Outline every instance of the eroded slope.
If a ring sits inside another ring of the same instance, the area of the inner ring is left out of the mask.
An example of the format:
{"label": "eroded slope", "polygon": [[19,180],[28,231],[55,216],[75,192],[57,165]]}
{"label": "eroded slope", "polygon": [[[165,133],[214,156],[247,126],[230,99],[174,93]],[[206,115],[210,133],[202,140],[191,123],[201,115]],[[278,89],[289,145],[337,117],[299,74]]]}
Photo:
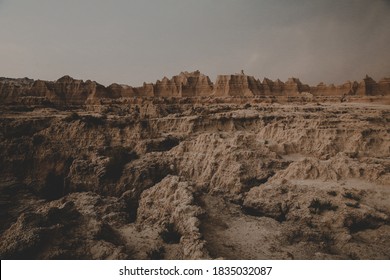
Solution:
{"label": "eroded slope", "polygon": [[390,109],[388,105],[343,103],[333,104],[214,104],[180,103],[146,104],[97,106],[70,111],[35,107],[23,112],[2,110],[0,126],[0,157],[2,225],[0,252],[2,258],[81,258],[90,259],[125,258],[148,259],[196,259],[205,258],[252,259],[348,259],[355,258],[386,259],[390,258],[390,133],[389,129]]}

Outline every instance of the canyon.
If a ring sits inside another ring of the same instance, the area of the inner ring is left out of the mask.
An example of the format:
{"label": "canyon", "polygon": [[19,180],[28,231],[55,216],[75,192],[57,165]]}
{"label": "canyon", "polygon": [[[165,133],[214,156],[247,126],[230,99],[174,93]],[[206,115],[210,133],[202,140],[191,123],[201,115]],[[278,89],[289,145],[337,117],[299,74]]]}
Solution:
{"label": "canyon", "polygon": [[361,82],[350,81],[338,86],[322,84],[312,86],[302,83],[298,78],[290,78],[287,82],[256,79],[243,73],[218,76],[214,84],[206,75],[196,72],[187,72],[138,87],[116,84],[106,87],[90,80],[84,81],[65,76],[55,81],[34,80],[26,78],[0,78],[0,255],[2,259],[355,259],[390,259],[390,78],[375,81],[367,75]]}

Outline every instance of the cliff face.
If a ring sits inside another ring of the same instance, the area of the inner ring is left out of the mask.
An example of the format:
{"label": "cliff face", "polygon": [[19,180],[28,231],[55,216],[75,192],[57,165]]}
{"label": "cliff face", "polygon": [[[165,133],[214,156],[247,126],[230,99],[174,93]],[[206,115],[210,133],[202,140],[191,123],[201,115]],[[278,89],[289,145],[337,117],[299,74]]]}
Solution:
{"label": "cliff face", "polygon": [[253,84],[250,85],[249,81],[248,76],[242,75],[219,75],[216,82],[215,89],[215,96],[239,96],[250,97],[255,95],[252,88]]}
{"label": "cliff face", "polygon": [[175,77],[180,81],[181,85],[181,97],[204,96],[210,96],[213,92],[213,84],[208,76],[202,74],[198,71],[194,71],[196,72],[190,73],[186,72],[182,73],[178,76]]}
{"label": "cliff face", "polygon": [[[310,92],[314,95],[321,96],[325,95],[332,96],[341,96],[345,94],[353,95],[356,94],[358,89],[363,92],[364,92],[364,87],[360,86],[360,88],[358,82],[351,82],[349,81],[341,85],[335,86],[334,84],[326,85],[323,83],[318,84],[316,87],[312,87],[310,88]],[[366,94],[361,94],[364,95]]]}
{"label": "cliff face", "polygon": [[214,85],[207,76],[196,71],[194,72],[183,72],[169,79],[165,77],[155,83],[144,83],[143,86],[134,88],[126,85],[113,84],[107,87],[90,80],[84,81],[65,76],[54,82],[41,80],[0,78],[0,103],[7,104],[17,102],[25,104],[39,104],[45,102],[61,105],[80,105],[98,102],[103,99],[112,99],[138,97],[200,97],[204,96],[227,97],[285,96],[298,96],[302,93],[310,93],[315,96],[325,96],[333,97],[349,95],[354,96],[373,96],[390,95],[390,78],[384,78],[378,82],[367,76],[360,82],[350,81],[338,86],[321,83],[316,86],[311,86],[304,84],[297,78],[290,78],[284,83],[278,79],[275,81],[265,78],[262,82],[252,76],[248,76],[242,73],[233,75],[219,75]]}
{"label": "cliff face", "polygon": [[311,94],[319,96],[337,96],[348,95],[365,96],[369,96],[390,95],[390,78],[385,78],[377,82],[373,79],[367,75],[363,80],[359,82],[353,81],[349,81],[341,85],[337,86],[333,85],[326,85],[321,83],[315,87],[311,87]]}
{"label": "cliff face", "polygon": [[198,71],[193,72],[183,72],[178,75],[174,76],[170,79],[164,77],[161,81],[159,80],[154,84],[146,84],[142,87],[138,88],[138,96],[163,97],[188,97],[205,96],[209,96],[213,94],[213,84],[210,80],[208,76],[202,74]]}
{"label": "cliff face", "polygon": [[4,103],[20,102],[23,103],[39,103],[39,101],[46,101],[54,104],[69,105],[81,105],[86,103],[88,99],[115,98],[120,97],[120,93],[117,90],[113,91],[95,82],[88,80],[86,82],[74,79],[68,76],[65,76],[54,82],[39,80],[34,81],[25,79],[0,79],[0,100]]}
{"label": "cliff face", "polygon": [[385,78],[381,79],[378,83],[378,87],[380,91],[383,94],[387,94],[387,96],[390,92],[390,78]]}
{"label": "cliff face", "polygon": [[22,96],[26,89],[30,88],[31,86],[34,82],[34,80],[26,78],[20,79],[16,79],[0,78],[0,101],[7,103],[10,103],[15,100],[20,96]]}

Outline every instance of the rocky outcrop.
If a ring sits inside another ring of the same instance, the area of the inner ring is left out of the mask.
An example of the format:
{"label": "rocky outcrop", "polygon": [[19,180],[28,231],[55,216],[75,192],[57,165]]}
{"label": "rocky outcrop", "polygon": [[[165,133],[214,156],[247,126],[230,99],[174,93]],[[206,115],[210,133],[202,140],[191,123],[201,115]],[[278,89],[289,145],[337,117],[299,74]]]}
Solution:
{"label": "rocky outcrop", "polygon": [[[254,93],[250,87],[248,76],[244,75],[218,75],[215,86],[215,96],[224,96],[245,97],[253,97]],[[252,79],[252,86],[257,86]]]}
{"label": "rocky outcrop", "polygon": [[34,80],[26,78],[20,79],[19,79],[0,78],[0,101],[4,103],[11,103],[17,101],[19,97],[24,95],[26,91],[26,90],[30,88],[34,82]]}
{"label": "rocky outcrop", "polygon": [[159,79],[153,86],[153,96],[158,97],[187,97],[208,96],[212,95],[213,89],[213,85],[210,80],[207,76],[202,74],[198,71],[193,72],[183,72],[178,75],[174,76],[169,80],[166,76],[160,81]]}
{"label": "rocky outcrop", "polygon": [[109,92],[109,96],[110,96],[113,98],[118,98],[123,97],[127,98],[128,97],[132,97],[136,96],[136,91],[133,87],[126,85],[122,85],[114,83],[115,84],[112,84],[107,88]]}
{"label": "rocky outcrop", "polygon": [[256,97],[303,97],[308,94],[315,97],[376,96],[390,95],[390,78],[384,78],[378,83],[368,76],[359,83],[355,81],[349,81],[341,85],[336,86],[332,84],[328,85],[321,83],[316,86],[310,86],[303,83],[297,78],[290,78],[285,83],[278,79],[274,81],[264,78],[262,82],[252,76],[248,76],[243,73],[231,75],[219,75],[214,85],[208,77],[198,71],[184,72],[170,78],[165,77],[155,83],[145,83],[140,87],[133,87],[126,85],[112,84],[107,87],[90,80],[84,81],[65,76],[54,82],[38,80],[0,78],[0,103],[5,104],[18,103],[34,105],[48,103],[65,106],[71,105],[99,104],[105,100],[112,100],[134,98],[166,98],[233,97],[251,98]]}
{"label": "rocky outcrop", "polygon": [[[117,232],[116,227],[127,219],[126,208],[123,202],[115,198],[104,198],[92,193],[74,193],[60,200],[49,202],[19,216],[17,220],[2,236],[0,244],[0,255],[2,259],[127,259],[131,256]],[[107,204],[111,205],[108,210]]]}
{"label": "rocky outcrop", "polygon": [[181,96],[184,97],[207,96],[209,96],[212,94],[213,90],[213,83],[211,82],[209,77],[205,75],[200,73],[199,71],[194,71],[196,72],[190,73],[185,72],[181,75],[185,77],[181,87]]}
{"label": "rocky outcrop", "polygon": [[183,250],[183,254],[186,259],[203,259],[208,258],[208,254],[205,248],[205,243],[199,231],[200,223],[198,217],[205,212],[198,206],[194,205],[194,188],[188,183],[175,176],[168,176],[153,187],[143,192],[138,210],[139,214],[137,218],[137,222],[141,227],[150,226],[158,226],[163,233],[165,229],[165,237],[163,236],[166,242],[172,242],[176,231],[177,238],[177,242],[181,243]]}
{"label": "rocky outcrop", "polygon": [[305,92],[309,92],[310,91],[310,87],[308,85],[304,84],[297,78],[289,78],[287,82],[284,85],[284,92],[290,94]]}
{"label": "rocky outcrop", "polygon": [[370,77],[367,74],[366,76],[363,80],[359,85],[360,90],[362,90],[364,95],[372,96],[373,95],[380,95],[382,94],[379,89],[378,85],[375,80],[374,80]]}
{"label": "rocky outcrop", "polygon": [[291,78],[285,83],[284,83],[278,79],[275,81],[266,78],[261,82],[257,80],[252,76],[248,76],[243,74],[237,74],[233,75],[221,75],[217,77],[214,94],[217,96],[251,97],[262,96],[260,95],[267,96],[265,95],[276,96],[298,94],[302,92],[310,92],[310,87],[307,85],[302,83],[299,79],[295,78]]}
{"label": "rocky outcrop", "polygon": [[335,86],[334,84],[326,85],[323,83],[318,84],[316,87],[311,87],[310,91],[313,95],[320,96],[336,96],[351,95],[355,95],[357,92],[359,86],[357,82],[355,82],[347,81],[347,82],[341,85]]}
{"label": "rocky outcrop", "polygon": [[390,78],[385,78],[381,79],[378,83],[378,87],[380,92],[384,95],[389,95],[390,93]]}
{"label": "rocky outcrop", "polygon": [[341,96],[345,95],[356,96],[373,96],[390,95],[390,85],[389,87],[390,80],[389,78],[385,78],[379,81],[378,83],[373,79],[367,75],[363,80],[359,82],[353,81],[348,81],[341,85],[335,86],[334,84],[326,85],[323,82],[314,87],[310,87],[310,91],[313,95],[320,96]]}
{"label": "rocky outcrop", "polygon": [[65,76],[54,82],[40,80],[32,81],[28,80],[29,82],[17,80],[6,80],[0,81],[0,100],[5,103],[18,102],[26,104],[30,103],[35,104],[43,100],[58,105],[84,105],[88,99],[115,98],[119,97],[119,96],[98,83],[87,80],[86,82],[74,79],[69,76]]}

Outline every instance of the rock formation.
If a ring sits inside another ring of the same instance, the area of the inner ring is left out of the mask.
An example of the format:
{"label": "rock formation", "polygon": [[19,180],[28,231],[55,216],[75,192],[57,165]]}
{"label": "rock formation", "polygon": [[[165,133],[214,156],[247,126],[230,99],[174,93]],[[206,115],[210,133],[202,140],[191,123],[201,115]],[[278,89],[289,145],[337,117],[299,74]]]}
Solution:
{"label": "rock formation", "polygon": [[[368,77],[362,83],[350,82],[338,87],[321,84],[312,88],[293,77],[284,83],[267,79],[261,81],[243,74],[219,76],[215,85],[204,75],[198,72],[184,72],[170,79],[137,87],[115,84],[105,87],[95,82],[77,80],[66,76],[54,82],[0,78],[0,258],[5,259],[331,259],[389,259],[390,254],[390,103],[388,98],[389,78],[376,83]],[[348,101],[341,103],[340,95]]]}
{"label": "rock formation", "polygon": [[359,83],[350,81],[338,86],[320,83],[316,86],[311,86],[304,84],[297,78],[291,78],[285,83],[278,79],[274,81],[264,78],[262,82],[252,76],[248,76],[242,73],[233,75],[219,75],[214,85],[207,76],[196,71],[194,72],[183,72],[169,79],[165,77],[154,84],[145,82],[141,87],[113,84],[106,87],[95,82],[78,80],[65,76],[53,82],[39,80],[35,81],[28,79],[14,79],[0,78],[0,103],[7,104],[17,102],[31,105],[36,104],[49,103],[65,106],[69,105],[98,104],[101,100],[108,99],[132,98],[136,97],[145,98],[188,98],[211,97],[223,98],[230,97],[238,97],[251,98],[264,96],[273,97],[293,96],[298,97],[303,93],[325,98],[330,97],[357,96],[390,96],[390,83],[389,78],[384,78],[378,83],[368,76]]}
{"label": "rock formation", "polygon": [[[281,105],[181,105],[166,103],[159,105],[159,111],[150,110],[151,104],[111,107],[106,116],[82,110],[77,114],[64,111],[41,109],[23,113],[3,110],[0,135],[1,157],[0,172],[1,176],[2,226],[0,253],[3,258],[85,258],[89,259],[128,258],[280,258],[384,258],[390,254],[387,243],[390,232],[388,225],[390,210],[388,206],[390,176],[388,159],[390,150],[389,133],[386,125],[390,116],[389,108],[376,105],[292,105],[288,107]],[[265,244],[262,248],[250,246],[251,242]],[[379,243],[374,240],[387,240]]]}
{"label": "rock formation", "polygon": [[[219,96],[252,97],[254,96],[254,92],[252,90],[249,86],[248,76],[244,75],[218,75],[215,86],[215,96]],[[254,85],[256,86],[256,82]],[[253,86],[253,84],[250,85]]]}
{"label": "rock formation", "polygon": [[390,78],[385,78],[381,79],[378,83],[378,87],[380,91],[380,93],[384,95],[388,95],[390,91]]}

